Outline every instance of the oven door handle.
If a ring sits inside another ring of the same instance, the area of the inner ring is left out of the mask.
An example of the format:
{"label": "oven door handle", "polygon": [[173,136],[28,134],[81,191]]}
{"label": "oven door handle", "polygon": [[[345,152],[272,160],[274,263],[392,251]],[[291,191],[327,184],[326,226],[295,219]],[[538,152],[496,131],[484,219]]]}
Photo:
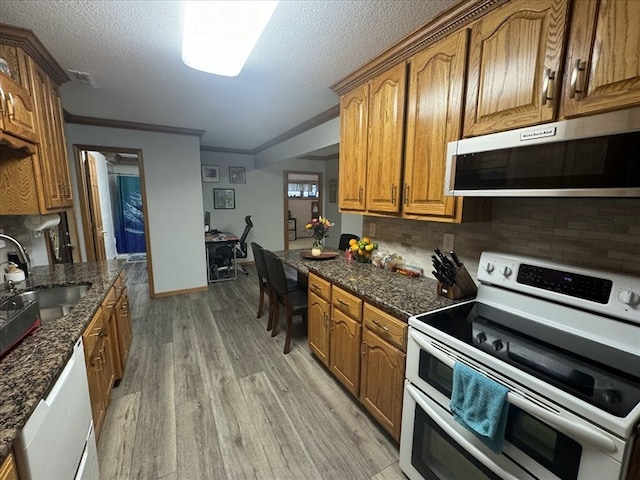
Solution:
{"label": "oven door handle", "polygon": [[407,381],[405,388],[414,401],[428,414],[430,418],[456,442],[474,457],[504,480],[519,480],[517,477],[505,470],[494,462],[491,458],[466,439],[445,420],[422,398],[419,390]]}
{"label": "oven door handle", "polygon": [[[552,411],[546,409],[534,403],[511,391],[509,391],[507,399],[512,404],[533,416],[551,425],[568,434],[575,439],[591,445],[606,453],[616,453],[618,449],[614,441],[610,438],[581,424],[574,423],[560,416]],[[447,366],[453,369],[456,360],[437,348],[431,342],[426,341],[413,331],[410,331],[410,338],[417,343],[419,347]],[[467,365],[477,371],[477,368]]]}

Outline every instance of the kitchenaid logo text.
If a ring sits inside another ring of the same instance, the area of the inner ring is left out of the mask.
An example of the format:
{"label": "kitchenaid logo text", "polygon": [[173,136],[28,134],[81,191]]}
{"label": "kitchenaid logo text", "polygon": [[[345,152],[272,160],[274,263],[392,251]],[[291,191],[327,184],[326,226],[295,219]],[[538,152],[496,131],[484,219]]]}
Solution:
{"label": "kitchenaid logo text", "polygon": [[556,126],[551,128],[547,128],[539,130],[532,131],[530,132],[520,134],[520,141],[530,140],[539,138],[555,136],[556,134]]}

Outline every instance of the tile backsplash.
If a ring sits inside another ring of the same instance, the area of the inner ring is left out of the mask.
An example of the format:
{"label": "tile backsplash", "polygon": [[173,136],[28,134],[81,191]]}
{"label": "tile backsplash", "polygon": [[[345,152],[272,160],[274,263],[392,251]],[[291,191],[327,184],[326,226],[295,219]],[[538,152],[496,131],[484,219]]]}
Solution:
{"label": "tile backsplash", "polygon": [[369,233],[371,223],[375,223],[376,237],[382,252],[396,253],[404,257],[406,263],[421,266],[430,277],[433,248],[442,248],[443,233],[454,233],[454,249],[475,278],[481,251],[490,250],[538,257],[573,265],[640,275],[640,199],[574,198],[501,198],[493,200],[492,220],[488,222],[461,224],[446,224],[413,220],[365,216],[363,228],[364,236]]}

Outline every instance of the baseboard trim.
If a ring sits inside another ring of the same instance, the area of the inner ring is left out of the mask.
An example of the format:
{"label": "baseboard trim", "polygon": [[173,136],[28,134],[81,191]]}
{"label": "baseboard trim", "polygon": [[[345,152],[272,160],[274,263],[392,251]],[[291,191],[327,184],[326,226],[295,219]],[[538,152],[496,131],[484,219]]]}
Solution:
{"label": "baseboard trim", "polygon": [[203,292],[208,290],[208,286],[204,285],[206,286],[197,287],[189,289],[178,290],[161,292],[159,293],[154,292],[154,294],[149,296],[152,298],[157,298],[166,297],[185,294]]}

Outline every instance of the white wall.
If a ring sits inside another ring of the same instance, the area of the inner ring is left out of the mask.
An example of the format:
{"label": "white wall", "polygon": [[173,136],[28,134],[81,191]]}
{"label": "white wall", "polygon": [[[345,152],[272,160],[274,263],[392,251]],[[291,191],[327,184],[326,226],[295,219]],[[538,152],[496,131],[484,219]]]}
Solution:
{"label": "white wall", "polygon": [[[249,155],[201,151],[202,165],[216,165],[220,167],[220,183],[202,182],[202,190],[204,211],[211,211],[211,226],[219,230],[233,232],[239,236],[243,232],[245,215],[252,215],[253,228],[247,237],[249,260],[253,259],[250,244],[253,240],[269,250],[280,250],[284,248],[284,220],[285,216],[284,205],[284,171],[288,170],[322,172],[324,174],[325,162],[308,160],[285,160],[260,168],[254,168],[253,157]],[[236,208],[232,210],[217,210],[213,208],[213,188],[231,188],[235,189]],[[229,184],[229,166],[244,166],[246,170],[246,184]],[[204,220],[204,215],[201,220],[202,225]]]}
{"label": "white wall", "polygon": [[262,168],[280,162],[285,159],[290,159],[339,143],[339,117],[335,118],[274,146],[258,153],[255,158],[255,164],[257,168]]}
{"label": "white wall", "polygon": [[[148,216],[145,220],[148,226],[155,293],[165,293],[207,286],[203,232],[203,212],[199,142],[199,137],[71,124],[66,124],[68,151],[72,158],[74,144],[131,148],[142,150]],[[75,198],[78,199],[77,184],[75,178],[75,159],[71,163]],[[77,223],[82,225],[77,201],[76,215]]]}
{"label": "white wall", "polygon": [[329,183],[330,179],[338,179],[338,159],[325,162],[326,172],[323,182],[323,187],[324,215],[334,224],[325,243],[327,247],[338,249],[340,234],[345,233],[342,229],[342,215],[338,212],[337,193],[337,181],[336,184],[336,203],[329,203]]}

